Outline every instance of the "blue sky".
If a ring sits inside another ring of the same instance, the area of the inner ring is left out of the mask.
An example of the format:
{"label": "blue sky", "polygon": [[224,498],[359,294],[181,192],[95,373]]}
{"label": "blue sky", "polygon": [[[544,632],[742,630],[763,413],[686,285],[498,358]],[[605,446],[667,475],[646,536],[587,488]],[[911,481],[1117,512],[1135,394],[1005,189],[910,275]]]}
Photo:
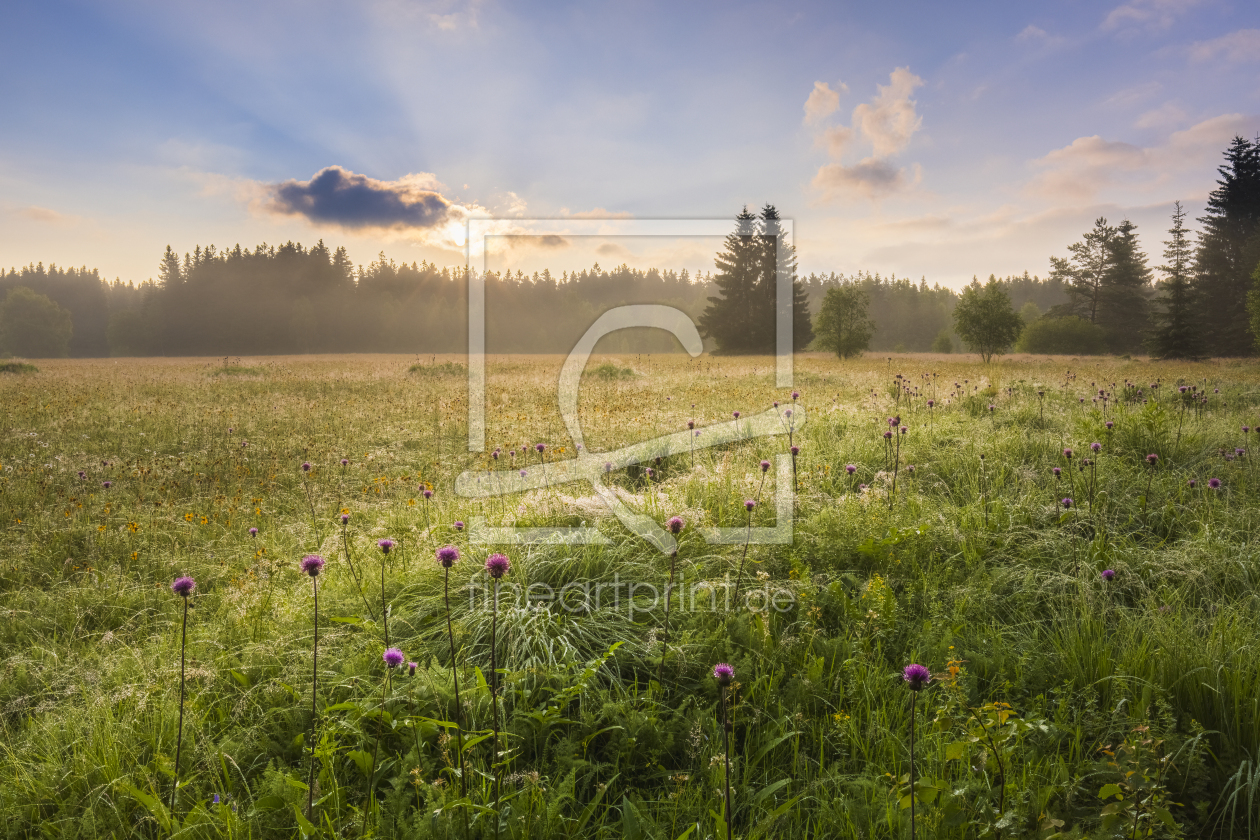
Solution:
{"label": "blue sky", "polygon": [[[154,276],[163,247],[324,241],[344,245],[359,264],[383,251],[393,259],[463,263],[458,230],[469,216],[556,218],[608,215],[654,218],[730,217],[743,205],[773,204],[794,220],[799,261],[804,271],[879,271],[957,286],[975,274],[1047,273],[1051,254],[1060,254],[1101,216],[1133,219],[1155,265],[1174,199],[1198,216],[1229,138],[1260,133],[1260,8],[1253,3],[1182,0],[1040,4],[982,3],[820,4],[753,4],[409,2],[54,2],[0,6],[0,266],[40,261],[100,268],[105,276],[139,281]],[[591,252],[575,244],[520,257],[520,265],[572,269],[590,265]],[[709,269],[700,252],[632,249],[639,264]]]}

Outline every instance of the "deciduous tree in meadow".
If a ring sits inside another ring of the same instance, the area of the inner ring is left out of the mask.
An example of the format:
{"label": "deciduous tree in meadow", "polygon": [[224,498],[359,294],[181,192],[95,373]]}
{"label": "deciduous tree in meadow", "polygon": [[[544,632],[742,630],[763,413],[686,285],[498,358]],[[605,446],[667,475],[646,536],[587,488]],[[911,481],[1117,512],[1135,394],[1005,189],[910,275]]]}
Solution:
{"label": "deciduous tree in meadow", "polygon": [[857,284],[845,284],[828,288],[816,322],[815,330],[818,347],[836,353],[841,359],[859,356],[868,347],[876,326],[868,314],[870,299]]}
{"label": "deciduous tree in meadow", "polygon": [[38,294],[27,287],[11,288],[0,307],[0,352],[35,358],[68,357],[72,330],[72,322],[70,313],[44,295]]}
{"label": "deciduous tree in meadow", "polygon": [[975,278],[963,291],[953,314],[955,330],[965,344],[974,352],[980,354],[984,362],[988,363],[993,355],[1004,353],[1018,338],[1023,326],[1022,318],[1013,310],[1009,296],[998,281],[992,277],[983,287]]}

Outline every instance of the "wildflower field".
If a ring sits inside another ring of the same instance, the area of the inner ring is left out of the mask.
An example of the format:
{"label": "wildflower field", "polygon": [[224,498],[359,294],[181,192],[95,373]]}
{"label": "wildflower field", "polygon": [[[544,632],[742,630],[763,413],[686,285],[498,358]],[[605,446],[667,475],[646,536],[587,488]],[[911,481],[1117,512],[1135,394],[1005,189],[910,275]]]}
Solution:
{"label": "wildflower field", "polygon": [[[609,468],[604,484],[676,540],[676,555],[641,539],[615,519],[589,483],[550,484],[483,498],[460,497],[455,477],[542,472],[577,455],[555,403],[561,357],[493,357],[487,371],[486,453],[470,453],[463,357],[323,356],[247,359],[59,360],[0,375],[0,836],[17,838],[234,837],[563,838],[1260,837],[1260,476],[1251,456],[1260,415],[1260,367],[1251,362],[1160,363],[1096,358],[1006,358],[987,366],[966,357],[907,355],[850,360],[798,355],[793,388],[775,388],[773,358],[601,357],[589,363],[578,403],[590,453],[778,411],[787,432]],[[796,446],[790,544],[710,543],[707,530],[782,527],[780,459]],[[599,527],[605,544],[479,544],[476,527]]]}

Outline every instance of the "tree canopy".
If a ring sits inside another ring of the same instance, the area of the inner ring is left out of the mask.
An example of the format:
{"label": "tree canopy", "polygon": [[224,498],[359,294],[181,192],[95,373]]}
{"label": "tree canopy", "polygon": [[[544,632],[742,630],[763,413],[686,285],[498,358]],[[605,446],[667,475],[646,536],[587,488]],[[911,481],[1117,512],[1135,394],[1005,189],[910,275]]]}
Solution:
{"label": "tree canopy", "polygon": [[991,277],[983,287],[975,278],[963,291],[953,314],[955,329],[962,340],[972,351],[980,354],[984,362],[988,363],[994,355],[1003,353],[1017,340],[1024,323],[1012,307],[1010,297],[996,278]]}
{"label": "tree canopy", "polygon": [[829,288],[825,294],[816,325],[816,345],[821,349],[835,352],[841,359],[858,356],[868,348],[875,327],[868,314],[870,299],[859,286],[850,283]]}
{"label": "tree canopy", "polygon": [[70,313],[44,295],[39,294],[26,287],[19,286],[9,290],[0,307],[0,352],[31,358],[55,358],[69,355],[73,327]]}

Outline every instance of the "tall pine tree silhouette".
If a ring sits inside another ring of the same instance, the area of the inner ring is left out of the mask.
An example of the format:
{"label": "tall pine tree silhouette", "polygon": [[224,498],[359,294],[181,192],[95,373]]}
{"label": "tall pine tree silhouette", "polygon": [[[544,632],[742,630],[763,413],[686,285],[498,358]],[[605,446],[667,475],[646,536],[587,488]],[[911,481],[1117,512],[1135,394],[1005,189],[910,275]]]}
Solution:
{"label": "tall pine tree silhouette", "polygon": [[1113,353],[1122,353],[1137,350],[1141,347],[1142,336],[1150,328],[1148,295],[1151,291],[1151,273],[1136,236],[1136,226],[1126,218],[1115,229],[1109,243],[1108,265],[1099,294],[1099,310],[1097,322],[1105,329],[1107,344]]}
{"label": "tall pine tree silhouette", "polygon": [[1192,253],[1187,231],[1184,225],[1185,213],[1178,200],[1172,216],[1173,226],[1169,230],[1170,238],[1165,241],[1164,257],[1167,262],[1157,269],[1165,276],[1160,285],[1162,294],[1157,300],[1152,319],[1154,328],[1147,339],[1147,347],[1154,357],[1162,359],[1201,359],[1203,343],[1201,327],[1196,318],[1195,292],[1191,282],[1191,267]]}
{"label": "tall pine tree silhouette", "polygon": [[781,277],[792,282],[793,350],[803,349],[812,338],[806,290],[796,281],[796,265],[794,248],[782,234],[781,219],[773,205],[766,204],[759,219],[745,207],[736,218],[736,230],[725,239],[725,249],[715,257],[717,272],[713,278],[720,295],[708,298],[709,305],[699,320],[700,332],[715,341],[719,352],[730,354],[772,354],[776,352],[776,327],[777,281]]}
{"label": "tall pine tree silhouette", "polygon": [[1209,197],[1205,215],[1197,219],[1203,226],[1195,262],[1195,281],[1200,316],[1211,329],[1205,332],[1206,349],[1209,354],[1219,356],[1242,356],[1252,354],[1254,336],[1250,328],[1247,307],[1247,296],[1252,284],[1251,275],[1260,259],[1260,144],[1236,136],[1225,154],[1226,163],[1218,169],[1221,178]]}

